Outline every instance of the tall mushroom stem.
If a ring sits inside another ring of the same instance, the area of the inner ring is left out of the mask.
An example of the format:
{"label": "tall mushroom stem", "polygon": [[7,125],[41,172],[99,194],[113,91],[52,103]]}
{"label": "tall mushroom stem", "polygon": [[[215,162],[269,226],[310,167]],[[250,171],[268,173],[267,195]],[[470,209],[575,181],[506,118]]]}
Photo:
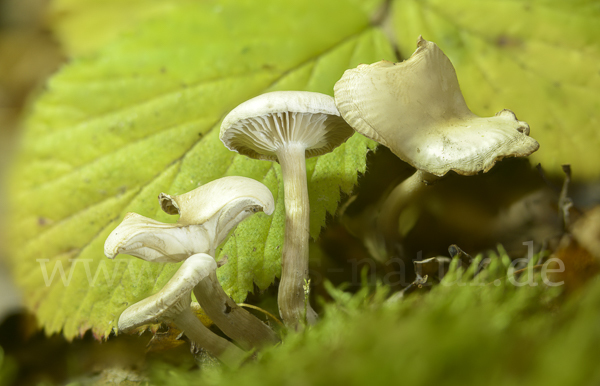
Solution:
{"label": "tall mushroom stem", "polygon": [[202,324],[188,306],[175,318],[173,318],[173,323],[188,336],[188,338],[194,342],[194,344],[206,350],[217,358],[227,366],[232,368],[236,368],[245,360],[246,354],[239,348],[227,340],[215,334]]}
{"label": "tall mushroom stem", "polygon": [[301,329],[304,323],[313,324],[317,321],[317,314],[309,304],[305,305],[305,293],[304,289],[305,281],[309,276],[309,221],[310,209],[308,193],[305,157],[306,146],[292,143],[281,148],[276,152],[282,171],[286,217],[285,232],[285,238],[282,257],[282,272],[278,296],[278,305],[280,314],[285,323],[295,329]]}
{"label": "tall mushroom stem", "polygon": [[279,342],[277,335],[264,323],[247,311],[237,305],[225,292],[219,283],[215,270],[213,269],[210,273],[197,284],[194,289],[194,293],[201,307],[211,320],[228,336],[238,343],[243,349],[250,350],[254,348],[259,348],[268,344],[275,344]]}

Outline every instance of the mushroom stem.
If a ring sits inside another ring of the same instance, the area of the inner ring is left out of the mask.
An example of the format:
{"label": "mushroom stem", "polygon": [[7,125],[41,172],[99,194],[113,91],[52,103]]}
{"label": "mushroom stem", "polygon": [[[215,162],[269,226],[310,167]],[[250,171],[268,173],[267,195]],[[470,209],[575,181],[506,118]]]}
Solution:
{"label": "mushroom stem", "polygon": [[247,355],[239,348],[227,340],[215,334],[202,324],[194,314],[189,307],[186,307],[172,322],[192,340],[194,344],[206,350],[217,358],[227,366],[232,368],[236,368],[243,362]]}
{"label": "mushroom stem", "polygon": [[228,336],[238,343],[243,349],[248,350],[255,348],[259,348],[268,344],[275,344],[279,342],[277,335],[264,323],[247,311],[237,305],[224,291],[219,282],[216,274],[216,270],[212,270],[209,275],[200,281],[194,289],[194,293],[201,307],[211,320]]}
{"label": "mushroom stem", "polygon": [[414,174],[396,186],[384,201],[380,211],[377,223],[377,228],[382,236],[388,258],[393,254],[393,240],[398,237],[398,221],[400,213],[411,199],[426,186],[426,182],[432,175],[423,171],[417,170]]}
{"label": "mushroom stem", "polygon": [[314,324],[317,319],[317,314],[308,303],[305,310],[305,296],[304,285],[309,276],[309,221],[310,209],[308,193],[305,157],[306,146],[291,143],[277,151],[277,155],[282,171],[286,217],[285,232],[285,238],[282,255],[282,271],[278,297],[278,305],[280,314],[285,324],[295,329],[301,329],[304,324]]}

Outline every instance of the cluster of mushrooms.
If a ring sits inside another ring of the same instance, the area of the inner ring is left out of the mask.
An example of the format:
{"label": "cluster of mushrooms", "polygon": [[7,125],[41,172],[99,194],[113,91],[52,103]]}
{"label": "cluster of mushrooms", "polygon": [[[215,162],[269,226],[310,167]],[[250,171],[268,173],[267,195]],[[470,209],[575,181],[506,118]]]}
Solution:
{"label": "cluster of mushrooms", "polygon": [[[471,175],[487,171],[501,158],[515,156],[527,156],[538,149],[538,143],[529,136],[529,126],[508,109],[488,118],[477,117],[466,107],[452,63],[435,44],[419,37],[417,50],[408,60],[398,63],[383,61],[346,71],[334,88],[335,99],[321,93],[292,91],[266,93],[243,103],[230,112],[222,123],[220,137],[227,148],[252,158],[279,162],[282,171],[286,219],[278,302],[280,316],[289,329],[298,330],[317,321],[317,315],[308,302],[305,291],[308,279],[309,203],[305,159],[327,153],[343,143],[356,131],[390,148],[396,155],[416,168],[415,174],[396,187],[380,211],[376,230],[384,234],[394,227],[395,216],[405,202],[429,180],[442,176],[451,170],[463,175]],[[119,254],[128,254],[151,262],[184,263],[161,291],[127,308],[120,317],[118,327],[121,332],[133,331],[145,325],[163,322],[176,324],[197,347],[201,347],[229,366],[237,366],[248,356],[247,352],[277,343],[280,339],[269,326],[233,302],[222,289],[216,275],[215,250],[237,224],[258,211],[270,216],[274,209],[274,199],[268,188],[258,181],[242,177],[226,177],[211,182],[181,196],[159,195],[159,203],[166,213],[180,215],[176,224],[166,224],[130,212],[105,242],[105,256],[112,258]],[[192,292],[205,313],[235,344],[207,329],[192,311]]]}

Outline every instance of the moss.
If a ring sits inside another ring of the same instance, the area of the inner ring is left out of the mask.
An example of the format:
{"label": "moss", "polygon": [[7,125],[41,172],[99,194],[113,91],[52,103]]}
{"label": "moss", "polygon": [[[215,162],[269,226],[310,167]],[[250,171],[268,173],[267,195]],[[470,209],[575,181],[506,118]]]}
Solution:
{"label": "moss", "polygon": [[[543,385],[590,384],[600,381],[600,369],[597,365],[600,334],[600,280],[594,279],[581,291],[562,303],[559,287],[548,287],[542,283],[539,273],[534,274],[534,285],[516,286],[503,276],[510,262],[505,258],[494,258],[488,267],[473,278],[474,266],[464,272],[453,263],[452,270],[439,285],[427,292],[418,292],[395,304],[384,301],[388,289],[380,285],[374,289],[364,288],[353,296],[339,289],[329,288],[335,302],[325,306],[325,314],[318,324],[304,333],[289,335],[281,346],[264,351],[256,362],[235,370],[178,371],[162,367],[153,374],[154,383],[224,385],[362,385],[366,384],[449,385],[495,385],[514,384]],[[516,282],[523,282],[526,278],[522,277]]]}

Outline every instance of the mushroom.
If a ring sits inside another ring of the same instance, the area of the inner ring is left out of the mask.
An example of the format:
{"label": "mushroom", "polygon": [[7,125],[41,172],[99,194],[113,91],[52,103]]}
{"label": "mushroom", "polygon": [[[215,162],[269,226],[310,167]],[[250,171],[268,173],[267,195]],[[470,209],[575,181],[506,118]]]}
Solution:
{"label": "mushroom", "polygon": [[118,322],[119,331],[130,332],[144,325],[162,323],[172,323],[185,333],[195,345],[205,349],[229,367],[237,367],[247,357],[246,353],[229,341],[217,335],[204,326],[200,320],[195,316],[190,307],[191,301],[191,292],[198,282],[208,277],[216,268],[215,260],[211,256],[204,254],[197,254],[187,258],[175,274],[159,292],[127,308],[121,315]]}
{"label": "mushroom", "polygon": [[113,259],[119,254],[128,254],[152,262],[181,262],[193,254],[201,252],[208,252],[211,248],[211,242],[203,225],[185,225],[163,223],[143,216],[136,213],[127,213],[120,225],[110,234],[105,243],[104,252],[108,258]]}
{"label": "mushroom", "polygon": [[305,304],[304,282],[308,277],[309,203],[305,159],[327,153],[344,142],[352,135],[353,131],[339,115],[332,97],[320,93],[296,91],[281,91],[263,94],[240,104],[225,117],[221,127],[220,138],[227,148],[252,158],[279,162],[282,170],[286,216],[285,237],[282,255],[282,271],[278,297],[278,304],[281,317],[287,325],[296,328],[301,328],[302,320],[310,324],[316,322],[317,315],[309,304]]}
{"label": "mushroom", "polygon": [[[226,238],[228,233],[240,222],[252,214],[261,210],[270,215],[274,209],[274,201],[270,190],[260,182],[244,177],[225,177],[206,184],[188,193],[177,196],[170,196],[163,193],[159,196],[159,201],[164,211],[171,214],[181,214],[177,224],[165,224],[134,213],[129,213],[118,227],[111,234],[105,242],[105,255],[113,259],[118,253],[129,254],[151,262],[179,262],[199,253],[207,253],[214,256],[215,248]],[[205,275],[206,277],[199,282],[194,293],[203,310],[223,332],[237,342],[245,349],[258,348],[266,344],[279,342],[278,337],[268,326],[244,309],[237,306],[223,290],[216,277],[216,262],[214,269]]]}
{"label": "mushroom", "polygon": [[410,58],[403,62],[397,63],[382,61],[368,65],[362,64],[355,69],[347,70],[334,87],[335,102],[343,118],[358,132],[388,147],[397,156],[417,169],[415,174],[396,187],[382,206],[377,227],[388,236],[397,234],[397,220],[399,212],[408,199],[424,186],[423,181],[428,182],[444,175],[451,170],[462,175],[472,175],[489,171],[501,158],[528,156],[539,148],[539,144],[529,136],[529,126],[524,122],[518,120],[512,110],[502,110],[493,117],[479,117],[469,110],[462,95],[454,68],[445,54],[433,43],[419,37],[416,50]]}
{"label": "mushroom", "polygon": [[249,178],[233,176],[217,179],[187,193],[177,196],[171,196],[163,193],[159,194],[159,201],[163,210],[169,214],[181,214],[176,224],[167,224],[133,213],[128,213],[121,224],[110,234],[105,243],[104,253],[110,259],[119,254],[128,254],[148,261],[159,262],[179,262],[196,253],[207,253],[214,257],[216,248],[239,222],[259,211],[264,211],[268,216],[274,211],[274,201],[270,190],[260,182]]}

